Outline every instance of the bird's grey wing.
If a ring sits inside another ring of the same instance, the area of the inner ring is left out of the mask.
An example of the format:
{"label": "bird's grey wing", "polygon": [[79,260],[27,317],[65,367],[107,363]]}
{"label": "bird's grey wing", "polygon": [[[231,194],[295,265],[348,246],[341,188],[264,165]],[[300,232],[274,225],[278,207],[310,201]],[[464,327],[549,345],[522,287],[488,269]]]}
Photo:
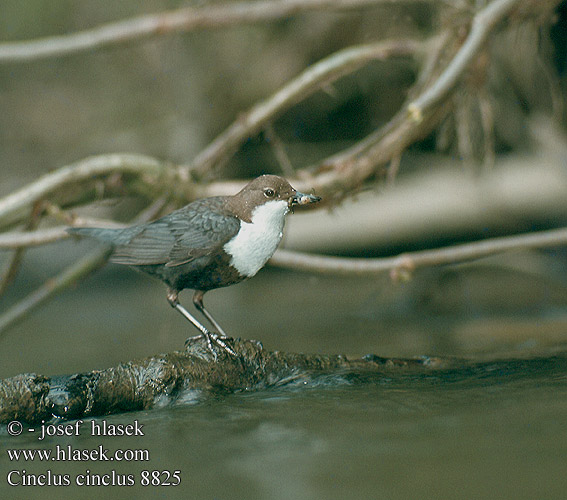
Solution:
{"label": "bird's grey wing", "polygon": [[169,267],[177,266],[214,251],[221,247],[239,231],[240,223],[237,218],[214,210],[207,209],[196,203],[167,215],[146,226],[138,232],[126,243],[117,246],[110,260],[115,263],[131,265],[140,265],[163,264]]}
{"label": "bird's grey wing", "polygon": [[173,229],[176,236],[175,243],[171,249],[166,267],[172,267],[177,266],[190,261],[198,257],[214,253],[218,250],[235,235],[237,234],[240,228],[240,221],[234,216],[219,213],[212,211],[206,211],[195,215],[191,220],[191,224],[185,224],[185,221],[173,225]]}
{"label": "bird's grey wing", "polygon": [[159,220],[147,226],[139,228],[140,230],[133,233],[132,237],[126,242],[116,245],[113,253],[110,258],[111,262],[119,264],[134,265],[142,265],[159,264],[167,262],[168,255],[175,243],[175,235],[169,231],[166,223],[161,220]]}

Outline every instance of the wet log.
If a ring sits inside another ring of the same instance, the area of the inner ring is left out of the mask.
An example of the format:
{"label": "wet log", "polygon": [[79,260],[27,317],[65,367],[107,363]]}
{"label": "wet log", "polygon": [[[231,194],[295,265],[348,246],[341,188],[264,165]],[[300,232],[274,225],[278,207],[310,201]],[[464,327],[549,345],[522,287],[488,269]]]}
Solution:
{"label": "wet log", "polygon": [[73,419],[152,409],[194,399],[200,393],[225,393],[265,389],[294,384],[307,385],[324,382],[326,377],[336,382],[391,376],[395,373],[410,373],[429,372],[448,367],[449,362],[427,357],[412,359],[382,358],[374,355],[352,360],[342,355],[317,355],[266,351],[258,341],[232,339],[231,345],[239,356],[231,356],[221,350],[214,356],[201,341],[192,342],[186,350],[157,355],[125,363],[106,369],[70,375],[50,377],[36,374],[22,374],[0,381],[0,424],[16,420],[24,423],[33,424],[58,418]]}

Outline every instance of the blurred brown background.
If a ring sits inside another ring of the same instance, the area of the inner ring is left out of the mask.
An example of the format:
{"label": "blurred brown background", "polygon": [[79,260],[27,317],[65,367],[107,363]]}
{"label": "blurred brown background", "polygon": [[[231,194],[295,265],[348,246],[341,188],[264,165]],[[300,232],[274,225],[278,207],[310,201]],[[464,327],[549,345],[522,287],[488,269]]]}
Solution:
{"label": "blurred brown background", "polygon": [[[305,68],[336,51],[351,45],[392,38],[424,39],[464,21],[467,5],[423,1],[381,4],[349,10],[309,12],[272,21],[176,34],[62,57],[0,65],[0,194],[6,195],[48,171],[92,155],[120,152],[140,153],[181,164],[186,164],[243,112],[281,87]],[[337,206],[289,218],[284,246],[328,254],[377,257],[512,234],[561,227],[566,222],[567,185],[564,99],[566,79],[567,4],[560,3],[551,16],[514,17],[492,36],[485,52],[452,95],[454,109],[431,135],[404,150],[395,183],[387,183],[387,168]],[[562,349],[567,339],[566,248],[508,253],[478,262],[418,271],[408,283],[393,283],[386,275],[347,279],[267,270],[249,283],[210,295],[210,307],[232,333],[263,339],[268,347],[291,350],[406,355],[428,354],[499,355],[547,353]],[[9,355],[15,364],[3,366],[5,376],[21,370],[59,371],[37,362],[46,345],[65,331],[76,352],[85,351],[67,370],[84,369],[151,352],[179,348],[181,323],[163,300],[161,285],[111,265],[14,326],[1,341],[7,353],[16,353],[35,338],[39,347],[26,353],[27,362]],[[421,69],[417,60],[407,57],[373,62],[290,108],[272,124],[295,169],[310,165],[349,146],[387,122],[403,104]],[[1,41],[14,41],[74,32],[114,21],[189,5],[176,2],[33,2],[4,2],[0,22]],[[0,301],[4,310],[91,248],[89,243],[68,242],[28,251],[15,284]],[[236,179],[281,170],[269,140],[263,132],[249,139],[217,176]],[[124,203],[108,199],[97,206],[97,215],[124,217]],[[108,336],[122,347],[92,359],[99,335]],[[281,280],[281,298],[260,304],[276,278]],[[493,134],[488,138],[482,124],[487,105],[493,120]],[[91,334],[78,333],[92,318]],[[282,333],[287,320],[295,336]],[[141,333],[142,326],[159,333]],[[151,303],[152,314],[140,301]]]}

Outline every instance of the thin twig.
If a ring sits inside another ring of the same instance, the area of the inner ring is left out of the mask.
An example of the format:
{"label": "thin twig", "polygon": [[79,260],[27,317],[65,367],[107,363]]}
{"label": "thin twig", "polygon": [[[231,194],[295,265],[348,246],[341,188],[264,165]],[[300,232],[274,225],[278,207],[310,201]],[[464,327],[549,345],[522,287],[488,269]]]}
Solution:
{"label": "thin twig", "polygon": [[25,248],[17,247],[16,250],[11,253],[3,267],[4,271],[0,273],[0,296],[2,295],[13,281],[17,273]]}
{"label": "thin twig", "polygon": [[399,169],[401,161],[401,154],[394,154],[391,160],[387,170],[387,182],[389,185],[393,185],[397,176]]}
{"label": "thin twig", "polygon": [[291,177],[295,174],[294,169],[285,148],[284,144],[276,133],[272,124],[268,123],[265,128],[264,132],[267,141],[271,147],[284,176]]}
{"label": "thin twig", "polygon": [[488,93],[485,89],[481,89],[478,99],[479,108],[483,133],[484,152],[483,163],[484,170],[492,170],[495,163],[495,151],[494,128],[494,114],[492,105],[490,101],[490,97]]}
{"label": "thin twig", "polygon": [[[4,294],[6,290],[15,279],[25,252],[25,247],[19,246],[15,250],[9,258],[5,268],[6,270],[0,277],[0,296]],[[29,219],[25,226],[26,232],[36,228],[39,222],[43,208],[41,203],[36,203]]]}
{"label": "thin twig", "polygon": [[[189,7],[161,13],[137,17],[104,25],[91,29],[70,34],[17,42],[8,42],[0,44],[0,63],[21,62],[73,54],[160,36],[165,36],[180,32],[188,32],[196,30],[215,29],[235,25],[271,21],[311,11],[324,10],[333,10],[338,11],[364,8],[387,3],[400,3],[398,0],[265,0],[250,2],[235,2],[216,5],[207,5],[199,7]],[[433,3],[433,0],[413,0],[413,3]]]}
{"label": "thin twig", "polygon": [[473,97],[466,92],[456,92],[455,98],[456,102],[454,115],[455,117],[455,125],[457,148],[458,154],[461,161],[467,169],[471,169],[474,163],[474,153],[472,133],[473,112],[472,114]]}
{"label": "thin twig", "polygon": [[419,51],[426,51],[428,46],[427,41],[404,40],[389,40],[376,43],[352,47],[339,51],[309,67],[302,73],[271,96],[253,107],[247,112],[241,115],[220,135],[207,146],[194,160],[190,167],[191,173],[197,177],[201,177],[214,166],[218,166],[227,161],[245,139],[257,133],[282,112],[330,83],[352,72],[373,60],[383,60],[388,58],[412,55]]}
{"label": "thin twig", "polygon": [[337,257],[309,254],[285,250],[278,250],[270,260],[270,264],[278,267],[311,272],[347,275],[381,273],[386,271],[413,270],[420,267],[459,263],[464,261],[476,259],[507,251],[531,248],[541,248],[567,245],[567,227],[553,230],[496,238],[438,249],[406,253],[391,257],[373,259]]}
{"label": "thin twig", "polygon": [[9,257],[4,268],[5,270],[0,276],[0,296],[5,293],[6,290],[14,280],[16,276],[22,260],[23,256],[25,252],[25,247],[18,247],[12,253]]}

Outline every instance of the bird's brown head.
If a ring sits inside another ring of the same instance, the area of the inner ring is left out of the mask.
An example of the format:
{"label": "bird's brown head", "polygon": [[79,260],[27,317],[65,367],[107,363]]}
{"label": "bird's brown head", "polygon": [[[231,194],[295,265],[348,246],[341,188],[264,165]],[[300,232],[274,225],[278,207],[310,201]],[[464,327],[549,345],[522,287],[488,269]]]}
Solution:
{"label": "bird's brown head", "polygon": [[250,222],[253,211],[259,206],[269,202],[275,202],[282,201],[287,204],[288,209],[295,205],[304,205],[320,201],[319,197],[309,194],[300,193],[291,186],[287,180],[279,176],[273,175],[262,175],[252,180],[239,192],[230,199],[230,205],[233,211],[242,219]]}

